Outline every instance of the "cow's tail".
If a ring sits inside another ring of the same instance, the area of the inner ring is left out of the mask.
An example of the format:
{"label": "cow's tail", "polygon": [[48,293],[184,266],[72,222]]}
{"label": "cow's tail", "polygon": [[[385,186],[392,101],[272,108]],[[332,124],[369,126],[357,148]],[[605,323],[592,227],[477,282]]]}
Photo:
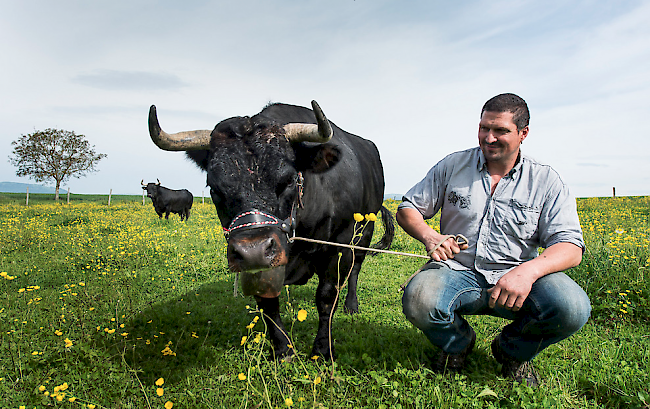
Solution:
{"label": "cow's tail", "polygon": [[[381,210],[381,215],[382,221],[384,228],[384,234],[380,241],[371,247],[373,248],[383,250],[388,249],[391,245],[394,238],[395,232],[395,228],[394,219],[392,214],[386,207],[382,205]],[[375,255],[378,253],[370,253],[371,255]]]}

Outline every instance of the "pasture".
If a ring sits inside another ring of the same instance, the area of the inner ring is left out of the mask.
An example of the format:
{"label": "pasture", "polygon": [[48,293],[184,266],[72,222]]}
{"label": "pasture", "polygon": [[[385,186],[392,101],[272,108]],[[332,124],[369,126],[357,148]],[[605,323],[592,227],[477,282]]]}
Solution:
{"label": "pasture", "polygon": [[[173,214],[168,221],[158,219],[149,199],[143,207],[140,196],[114,197],[109,208],[106,196],[72,195],[71,204],[50,202],[51,195],[30,195],[30,206],[24,206],[24,195],[0,194],[0,408],[287,408],[575,408],[650,407],[650,276],[650,197],[596,198],[578,199],[579,213],[588,249],[581,265],[566,272],[585,288],[592,301],[593,314],[586,326],[575,336],[542,352],[534,362],[543,383],[535,390],[500,378],[488,345],[506,321],[489,317],[469,317],[479,335],[466,372],[456,376],[432,374],[428,362],[434,351],[424,336],[410,325],[401,312],[399,285],[423,263],[421,259],[381,254],[367,258],[359,278],[360,314],[351,316],[337,310],[332,330],[339,359],[334,364],[308,356],[317,325],[314,301],[315,279],[301,287],[290,287],[281,294],[283,317],[299,358],[284,364],[270,359],[263,322],[252,298],[234,294],[234,275],[227,270],[224,238],[213,204],[196,199],[187,224]],[[423,254],[423,247],[398,228],[392,250]],[[394,212],[398,202],[390,200],[385,203]]]}

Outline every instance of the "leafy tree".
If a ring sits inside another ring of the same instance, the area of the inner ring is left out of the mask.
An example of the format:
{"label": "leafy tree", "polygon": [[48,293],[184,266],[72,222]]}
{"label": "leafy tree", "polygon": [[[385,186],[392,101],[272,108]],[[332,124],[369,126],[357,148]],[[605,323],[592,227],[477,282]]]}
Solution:
{"label": "leafy tree", "polygon": [[30,177],[39,182],[54,180],[56,185],[55,189],[55,200],[59,200],[59,190],[61,183],[72,177],[78,178],[84,176],[88,173],[96,171],[95,167],[100,160],[108,155],[104,154],[97,154],[83,135],[78,135],[71,131],[61,130],[48,128],[44,130],[21,136],[18,140],[11,142],[15,146],[9,158],[10,162],[18,168],[16,175]]}

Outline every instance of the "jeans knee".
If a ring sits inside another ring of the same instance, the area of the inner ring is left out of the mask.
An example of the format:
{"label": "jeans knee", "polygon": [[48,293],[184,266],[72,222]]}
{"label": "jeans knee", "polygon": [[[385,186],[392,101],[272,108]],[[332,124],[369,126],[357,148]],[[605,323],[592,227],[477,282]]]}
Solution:
{"label": "jeans knee", "polygon": [[414,285],[414,286],[409,285],[405,290],[402,299],[403,312],[407,319],[416,327],[422,329],[427,328],[436,323],[448,323],[450,314],[442,303],[444,303],[440,296],[439,292],[435,291],[435,287]]}
{"label": "jeans knee", "polygon": [[574,292],[571,297],[565,298],[556,304],[553,314],[557,317],[556,321],[559,329],[564,333],[570,335],[580,330],[585,325],[589,318],[591,313],[591,306],[589,298],[584,291],[577,292],[579,293]]}
{"label": "jeans knee", "polygon": [[557,328],[561,333],[571,334],[578,331],[587,321],[591,313],[591,304],[587,295],[583,289],[569,277],[563,273],[556,273],[544,277],[539,281],[539,285],[534,291],[535,303],[541,315],[539,318],[543,320],[550,320],[549,323]]}

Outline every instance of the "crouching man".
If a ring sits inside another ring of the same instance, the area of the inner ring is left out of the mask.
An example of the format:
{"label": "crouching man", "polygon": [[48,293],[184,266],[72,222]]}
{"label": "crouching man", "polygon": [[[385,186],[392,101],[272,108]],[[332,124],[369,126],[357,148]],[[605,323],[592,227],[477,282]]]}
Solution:
{"label": "crouching man", "polygon": [[[478,131],[478,147],[451,154],[436,164],[423,179],[408,191],[398,209],[397,221],[406,232],[424,244],[432,259],[406,286],[402,299],[404,315],[440,350],[432,363],[433,369],[439,372],[461,370],[475,343],[476,334],[463,316],[487,314],[511,320],[491,343],[493,356],[502,366],[502,375],[535,387],[539,382],[531,362],[543,349],[574,334],[586,323],[591,311],[590,302],[585,292],[562,271],[579,265],[585,248],[574,199],[556,171],[522,154],[520,148],[529,131],[529,110],[524,100],[513,94],[501,94],[487,101],[482,109]],[[431,229],[424,221],[440,212],[440,232]],[[463,234],[469,242],[459,244],[452,235]],[[540,255],[537,248],[545,248]]]}

